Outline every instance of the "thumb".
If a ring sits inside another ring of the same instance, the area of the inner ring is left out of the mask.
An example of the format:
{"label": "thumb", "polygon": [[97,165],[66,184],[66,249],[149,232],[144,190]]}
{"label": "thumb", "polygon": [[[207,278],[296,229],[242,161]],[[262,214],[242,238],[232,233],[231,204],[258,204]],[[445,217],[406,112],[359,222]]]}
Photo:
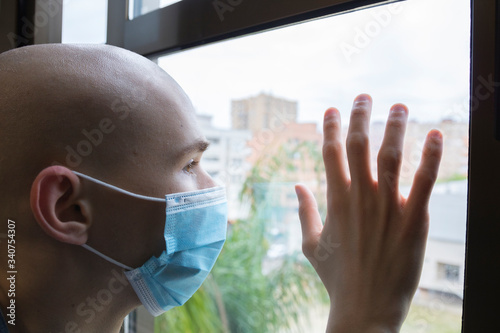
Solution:
{"label": "thumb", "polygon": [[323,227],[316,200],[310,190],[303,185],[296,185],[295,188],[299,203],[299,218],[301,223],[302,233],[302,245],[303,251],[306,255],[315,249],[318,243]]}

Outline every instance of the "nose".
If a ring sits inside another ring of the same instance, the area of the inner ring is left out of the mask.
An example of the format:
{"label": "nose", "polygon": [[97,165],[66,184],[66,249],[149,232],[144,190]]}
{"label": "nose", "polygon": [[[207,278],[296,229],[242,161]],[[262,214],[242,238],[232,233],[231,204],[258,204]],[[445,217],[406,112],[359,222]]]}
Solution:
{"label": "nose", "polygon": [[198,185],[200,189],[215,187],[219,185],[203,168],[202,170],[199,177],[198,176],[199,183]]}

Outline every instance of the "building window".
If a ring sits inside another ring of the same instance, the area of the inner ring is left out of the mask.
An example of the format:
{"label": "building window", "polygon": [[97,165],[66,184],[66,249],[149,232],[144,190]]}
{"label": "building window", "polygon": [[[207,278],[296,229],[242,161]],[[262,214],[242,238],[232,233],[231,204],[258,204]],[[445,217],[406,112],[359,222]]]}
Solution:
{"label": "building window", "polygon": [[438,277],[440,280],[444,280],[452,282],[456,282],[459,281],[460,267],[461,266],[455,265],[442,263],[438,263]]}
{"label": "building window", "polygon": [[203,157],[203,161],[208,162],[219,162],[220,160],[221,159],[217,156],[205,156],[207,157]]}
{"label": "building window", "polygon": [[210,137],[207,138],[207,139],[211,144],[216,145],[220,143],[220,138]]}

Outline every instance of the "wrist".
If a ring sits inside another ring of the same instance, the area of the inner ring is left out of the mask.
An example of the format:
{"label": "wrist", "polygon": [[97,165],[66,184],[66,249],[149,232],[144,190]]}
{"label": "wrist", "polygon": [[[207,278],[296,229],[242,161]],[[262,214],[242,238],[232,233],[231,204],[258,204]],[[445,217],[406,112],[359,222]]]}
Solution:
{"label": "wrist", "polygon": [[399,329],[394,328],[389,325],[385,325],[370,323],[358,323],[360,322],[352,323],[347,322],[343,323],[331,323],[329,319],[329,321],[326,333],[398,333]]}
{"label": "wrist", "polygon": [[399,333],[403,320],[398,316],[395,317],[372,313],[367,313],[359,310],[334,312],[331,306],[326,333]]}

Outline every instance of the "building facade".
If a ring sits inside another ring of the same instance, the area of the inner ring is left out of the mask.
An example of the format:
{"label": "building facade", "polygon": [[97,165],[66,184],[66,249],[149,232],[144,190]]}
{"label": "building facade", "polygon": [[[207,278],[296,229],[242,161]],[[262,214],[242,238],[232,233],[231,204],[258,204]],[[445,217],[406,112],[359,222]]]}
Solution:
{"label": "building facade", "polygon": [[231,121],[233,129],[249,130],[254,133],[263,129],[272,129],[277,126],[276,122],[281,123],[296,122],[297,118],[297,102],[275,97],[268,94],[262,93],[256,96],[238,100],[231,100]]}
{"label": "building facade", "polygon": [[229,207],[228,218],[232,220],[245,217],[247,209],[244,205],[240,203],[239,196],[248,171],[250,167],[247,159],[251,152],[246,143],[251,139],[251,132],[246,130],[218,129],[212,125],[212,116],[198,115],[198,121],[203,132],[210,144],[209,149],[205,152],[201,161],[203,167],[212,178],[226,186]]}

